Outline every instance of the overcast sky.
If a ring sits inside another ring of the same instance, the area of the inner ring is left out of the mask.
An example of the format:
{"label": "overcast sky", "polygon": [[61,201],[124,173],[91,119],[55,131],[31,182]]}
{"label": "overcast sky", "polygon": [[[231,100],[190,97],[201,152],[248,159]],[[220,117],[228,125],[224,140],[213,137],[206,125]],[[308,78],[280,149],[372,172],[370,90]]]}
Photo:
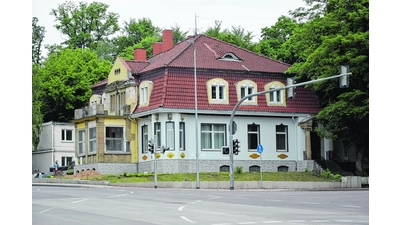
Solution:
{"label": "overcast sky", "polygon": [[[97,0],[100,2],[109,5],[108,12],[114,12],[120,14],[119,23],[121,27],[125,20],[147,18],[151,20],[154,25],[164,29],[169,29],[173,26],[178,25],[181,31],[193,34],[195,27],[195,15],[197,15],[197,27],[198,33],[202,33],[210,27],[214,27],[216,20],[223,21],[221,25],[223,29],[229,29],[240,26],[246,31],[251,31],[255,35],[254,42],[260,38],[261,28],[269,27],[275,24],[281,15],[288,15],[289,10],[294,10],[300,7],[307,6],[303,0],[250,0],[246,1],[240,0],[148,0]],[[66,36],[61,36],[59,31],[54,28],[55,22],[55,17],[50,14],[51,9],[55,9],[67,0],[32,0],[32,17],[36,17],[39,19],[38,24],[46,28],[44,44],[48,44],[61,43]],[[91,3],[95,1],[81,0],[74,3],[85,2]]]}

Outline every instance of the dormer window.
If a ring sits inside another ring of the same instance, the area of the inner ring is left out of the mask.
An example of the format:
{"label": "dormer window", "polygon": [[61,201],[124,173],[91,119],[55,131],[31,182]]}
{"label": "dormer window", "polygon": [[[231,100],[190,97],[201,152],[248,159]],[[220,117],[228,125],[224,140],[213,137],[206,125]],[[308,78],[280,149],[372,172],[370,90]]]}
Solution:
{"label": "dormer window", "polygon": [[114,75],[119,75],[121,71],[120,70],[119,68],[114,70]]}
{"label": "dormer window", "polygon": [[[254,82],[250,80],[242,80],[235,84],[237,96],[238,101],[240,101],[243,97],[253,94],[257,92],[257,84]],[[253,96],[244,100],[242,104],[245,105],[257,105],[257,96]]]}
{"label": "dormer window", "polygon": [[228,82],[223,79],[219,78],[215,78],[210,80],[207,82],[207,88],[208,100],[210,104],[227,104],[229,103],[228,92]]}
{"label": "dormer window", "polygon": [[[277,81],[273,81],[265,85],[265,87],[264,87],[266,91],[270,91],[272,92],[266,93],[267,105],[270,106],[286,106],[286,91],[285,93],[284,89],[279,89],[285,87],[285,85],[281,82]],[[277,89],[278,90],[274,91],[273,90]]]}
{"label": "dormer window", "polygon": [[139,96],[140,94],[140,105],[141,107],[146,106],[150,105],[149,104],[150,95],[152,91],[153,87],[153,82],[151,81],[142,81],[139,87],[140,91]]}
{"label": "dormer window", "polygon": [[220,60],[235,61],[237,61],[244,62],[234,54],[230,52],[229,52],[225,54],[220,58],[218,59]]}

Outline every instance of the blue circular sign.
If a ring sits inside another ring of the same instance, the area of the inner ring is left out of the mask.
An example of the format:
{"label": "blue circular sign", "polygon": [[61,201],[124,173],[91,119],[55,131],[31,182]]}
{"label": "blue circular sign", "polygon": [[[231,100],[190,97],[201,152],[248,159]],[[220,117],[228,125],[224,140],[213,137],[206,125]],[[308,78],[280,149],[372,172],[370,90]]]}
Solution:
{"label": "blue circular sign", "polygon": [[263,147],[260,143],[257,147],[257,151],[258,153],[262,153],[263,151]]}

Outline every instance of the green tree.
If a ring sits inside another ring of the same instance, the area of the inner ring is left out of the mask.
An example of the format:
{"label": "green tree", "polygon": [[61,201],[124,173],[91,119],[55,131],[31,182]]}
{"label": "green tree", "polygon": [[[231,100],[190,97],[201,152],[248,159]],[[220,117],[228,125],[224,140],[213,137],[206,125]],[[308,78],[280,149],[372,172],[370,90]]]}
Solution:
{"label": "green tree", "polygon": [[74,110],[80,108],[87,106],[91,93],[90,86],[106,78],[112,67],[112,63],[106,60],[100,60],[95,52],[88,49],[81,50],[81,49],[66,48],[57,53],[52,53],[44,63],[42,67],[38,71],[40,79],[40,89],[41,87],[40,98],[42,101],[41,110],[44,115],[44,121],[53,121],[68,122],[74,119]]}
{"label": "green tree", "polygon": [[78,48],[85,48],[87,47],[95,49],[98,42],[116,33],[119,29],[118,22],[119,14],[111,12],[107,12],[109,6],[103,3],[93,2],[88,5],[86,2],[81,2],[77,5],[71,1],[67,1],[67,2],[60,4],[57,9],[52,9],[49,15],[54,15],[58,22],[55,26],[55,28],[70,38],[63,43],[69,47]]}
{"label": "green tree", "polygon": [[[316,12],[312,13],[306,10],[301,14],[297,9],[295,16],[301,15],[302,18],[312,18],[303,24],[288,40],[297,52],[302,52],[305,61],[295,63],[287,72],[296,74],[299,79],[308,79],[327,77],[339,74],[339,65],[349,65],[352,73],[350,77],[350,87],[346,89],[338,88],[338,79],[315,83],[311,86],[316,92],[319,97],[322,109],[317,116],[319,123],[323,125],[318,131],[320,135],[330,138],[343,140],[348,145],[356,145],[357,153],[357,161],[360,166],[364,151],[368,155],[369,121],[369,0],[356,0],[352,1],[342,0],[330,0],[328,1],[315,1],[326,8],[316,7]],[[310,5],[313,1],[308,1]]]}
{"label": "green tree", "polygon": [[259,43],[260,47],[260,52],[261,54],[284,62],[289,64],[293,64],[297,61],[295,57],[293,52],[288,49],[283,45],[289,38],[294,32],[297,26],[299,26],[296,21],[286,16],[282,16],[278,18],[278,20],[273,26],[262,28],[261,39]]}
{"label": "green tree", "polygon": [[[150,37],[154,37],[158,40],[161,40],[161,28],[157,27],[153,25],[151,20],[147,18],[142,18],[137,20],[135,19],[131,19],[127,22],[125,20],[121,33],[121,35],[113,39],[113,44],[115,47],[115,56],[119,55],[123,52],[130,50],[134,45],[140,43],[144,39]],[[130,53],[133,54],[133,51]],[[126,48],[130,47],[130,49]]]}
{"label": "green tree", "polygon": [[40,135],[42,130],[43,116],[40,110],[41,102],[39,97],[40,87],[39,85],[40,83],[38,75],[38,68],[40,67],[42,59],[41,54],[42,43],[44,39],[45,35],[45,27],[38,25],[38,18],[34,17],[32,19],[32,145],[34,150],[36,150],[40,140]]}
{"label": "green tree", "polygon": [[181,31],[179,26],[176,23],[176,25],[171,27],[171,28],[173,32],[173,44],[175,44],[183,40],[188,36],[188,32],[187,31],[185,32]]}

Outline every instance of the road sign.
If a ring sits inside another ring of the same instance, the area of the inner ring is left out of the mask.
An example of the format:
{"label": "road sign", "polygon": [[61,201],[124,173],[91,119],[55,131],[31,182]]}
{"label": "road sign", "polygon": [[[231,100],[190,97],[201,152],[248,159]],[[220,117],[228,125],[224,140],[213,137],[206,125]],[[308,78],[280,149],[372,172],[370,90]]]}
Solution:
{"label": "road sign", "polygon": [[258,153],[262,153],[263,151],[263,147],[260,143],[257,147],[257,151]]}

